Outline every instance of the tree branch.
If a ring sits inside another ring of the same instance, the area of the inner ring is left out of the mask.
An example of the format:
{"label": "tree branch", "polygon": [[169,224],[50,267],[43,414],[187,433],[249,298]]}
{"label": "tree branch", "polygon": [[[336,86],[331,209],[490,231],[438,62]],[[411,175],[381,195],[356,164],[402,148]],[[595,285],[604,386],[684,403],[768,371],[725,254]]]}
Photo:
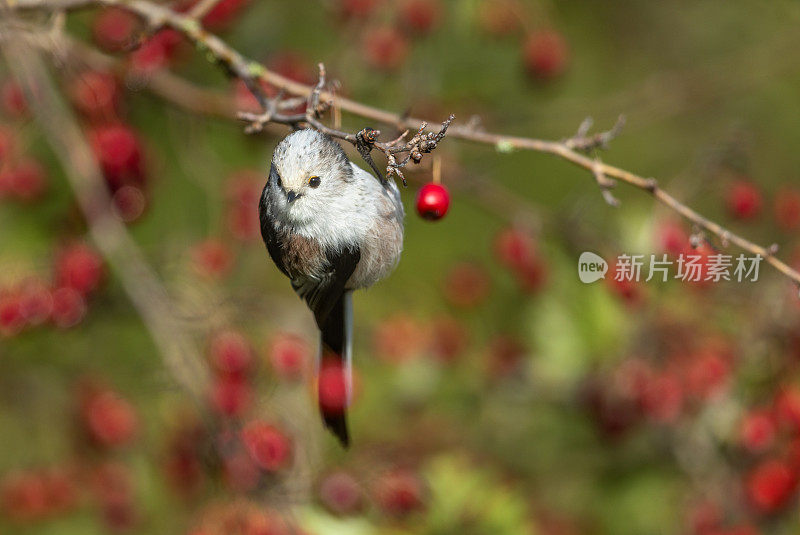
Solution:
{"label": "tree branch", "polygon": [[[117,6],[135,13],[144,19],[150,27],[170,27],[178,31],[248,85],[267,112],[270,106],[256,82],[265,82],[288,94],[324,102],[336,100],[337,108],[367,119],[394,126],[400,131],[420,131],[426,123],[422,120],[393,113],[342,97],[337,97],[329,90],[296,82],[266,69],[262,64],[247,59],[220,39],[202,29],[194,18],[174,12],[165,7],[143,0],[4,0],[11,9],[59,11],[99,6]],[[620,181],[644,191],[703,230],[718,237],[725,244],[731,243],[748,252],[761,255],[771,266],[800,286],[800,273],[776,257],[777,246],[762,247],[736,234],[696,212],[660,188],[656,181],[605,163],[582,152],[604,147],[618,133],[620,125],[607,132],[588,137],[588,126],[583,126],[575,137],[562,141],[549,141],[532,138],[508,136],[483,131],[473,124],[450,126],[446,120],[448,128],[444,125],[442,130],[452,137],[494,146],[500,152],[523,150],[552,154],[590,172],[603,191],[607,201],[612,203],[608,189],[614,181]],[[301,117],[274,113],[269,116],[269,121],[297,126],[302,123],[319,128],[357,146],[355,136],[330,129],[314,118],[309,121],[309,115]],[[392,149],[384,144],[383,151],[390,160],[386,174],[393,175]],[[310,113],[317,113],[313,107]]]}

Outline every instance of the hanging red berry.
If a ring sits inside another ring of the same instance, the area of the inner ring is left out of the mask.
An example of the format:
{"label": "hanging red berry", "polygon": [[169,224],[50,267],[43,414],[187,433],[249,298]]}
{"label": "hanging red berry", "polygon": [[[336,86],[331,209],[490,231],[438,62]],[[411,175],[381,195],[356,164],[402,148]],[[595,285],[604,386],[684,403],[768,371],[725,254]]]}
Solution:
{"label": "hanging red berry", "polygon": [[447,188],[440,184],[434,183],[428,183],[421,187],[417,194],[416,201],[416,209],[418,213],[422,218],[433,221],[439,220],[445,216],[449,208],[450,202],[450,196]]}

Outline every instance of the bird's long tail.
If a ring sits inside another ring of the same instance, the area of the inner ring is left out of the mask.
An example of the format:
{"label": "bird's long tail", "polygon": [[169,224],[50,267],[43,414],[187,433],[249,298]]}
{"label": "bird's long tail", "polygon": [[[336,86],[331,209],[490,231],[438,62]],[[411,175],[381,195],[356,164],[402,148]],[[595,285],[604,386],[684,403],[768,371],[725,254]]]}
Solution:
{"label": "bird's long tail", "polygon": [[350,442],[347,424],[346,413],[352,397],[352,291],[347,291],[337,300],[324,324],[320,326],[321,334],[320,360],[318,368],[318,398],[320,411],[325,425],[339,440],[344,447],[348,447]]}

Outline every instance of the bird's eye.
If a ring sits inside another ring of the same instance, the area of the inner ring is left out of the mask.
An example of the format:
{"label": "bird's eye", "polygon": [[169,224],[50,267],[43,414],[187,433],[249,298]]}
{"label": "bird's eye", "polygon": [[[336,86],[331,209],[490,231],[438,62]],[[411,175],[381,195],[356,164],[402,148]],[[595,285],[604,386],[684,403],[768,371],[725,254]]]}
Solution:
{"label": "bird's eye", "polygon": [[311,176],[308,183],[310,187],[315,188],[316,188],[320,185],[321,181],[320,177],[318,176]]}

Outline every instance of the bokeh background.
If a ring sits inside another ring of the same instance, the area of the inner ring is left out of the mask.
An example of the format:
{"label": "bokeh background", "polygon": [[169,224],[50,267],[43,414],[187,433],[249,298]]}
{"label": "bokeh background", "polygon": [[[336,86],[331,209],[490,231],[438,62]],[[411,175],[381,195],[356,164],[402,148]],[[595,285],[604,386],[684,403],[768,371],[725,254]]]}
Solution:
{"label": "bokeh background", "polygon": [[[800,476],[800,313],[795,287],[764,264],[757,283],[580,283],[576,265],[580,252],[677,255],[698,244],[702,255],[723,247],[638,191],[619,185],[620,208],[606,205],[590,174],[550,155],[504,151],[447,137],[436,152],[452,202],[447,216],[433,223],[415,214],[414,192],[432,179],[430,155],[408,173],[405,255],[393,276],[355,297],[357,395],[351,411],[352,448],[344,452],[318,421],[312,374],[317,334],[310,314],[269,260],[259,237],[255,204],[276,142],[289,130],[279,125],[253,137],[223,112],[253,107],[252,97],[173,31],[160,31],[134,51],[121,50],[139,31],[138,21],[122,11],[93,9],[68,14],[65,33],[90,48],[53,64],[52,73],[93,148],[126,228],[175,301],[172,321],[193,338],[212,379],[201,399],[193,400],[177,382],[117,276],[92,242],[66,176],[7,67],[2,71],[0,145],[0,532],[16,534],[174,533],[277,534],[469,533],[482,534],[789,534],[800,529],[797,487]],[[779,256],[797,265],[800,222],[800,5],[791,0],[755,1],[337,0],[225,0],[203,22],[242,53],[293,79],[313,84],[321,60],[344,96],[439,123],[450,113],[494,132],[557,140],[571,136],[587,115],[603,130],[625,113],[627,126],[601,157],[608,162],[653,178],[687,204],[759,243],[780,245]],[[184,86],[159,89],[166,73],[203,89],[191,111]],[[382,127],[388,139],[393,128],[343,114],[342,128]],[[25,21],[44,32],[49,19],[33,13]]]}

